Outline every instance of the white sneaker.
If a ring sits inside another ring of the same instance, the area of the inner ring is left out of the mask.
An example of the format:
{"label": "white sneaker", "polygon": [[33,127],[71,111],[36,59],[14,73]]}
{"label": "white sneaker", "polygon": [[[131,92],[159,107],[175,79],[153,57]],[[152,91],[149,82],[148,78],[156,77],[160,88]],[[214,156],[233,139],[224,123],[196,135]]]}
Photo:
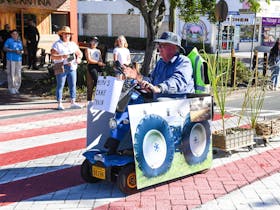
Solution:
{"label": "white sneaker", "polygon": [[58,105],[57,109],[60,110],[64,110],[64,108],[62,104],[61,103],[59,104]]}
{"label": "white sneaker", "polygon": [[13,88],[12,88],[9,90],[10,94],[16,94],[16,90]]}
{"label": "white sneaker", "polygon": [[82,107],[82,106],[76,103],[72,103],[70,107],[72,109],[81,109]]}

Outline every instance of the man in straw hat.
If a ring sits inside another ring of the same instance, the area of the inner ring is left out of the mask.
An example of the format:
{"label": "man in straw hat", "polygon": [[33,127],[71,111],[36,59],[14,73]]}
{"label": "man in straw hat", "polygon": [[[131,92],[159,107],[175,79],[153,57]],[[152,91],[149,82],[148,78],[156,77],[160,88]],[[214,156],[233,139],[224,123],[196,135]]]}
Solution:
{"label": "man in straw hat", "polygon": [[53,44],[51,51],[51,59],[54,60],[54,63],[63,63],[63,67],[64,71],[56,75],[57,86],[56,89],[56,96],[58,104],[58,110],[63,110],[64,108],[62,104],[62,96],[66,79],[68,84],[70,94],[71,102],[70,108],[75,109],[82,108],[82,106],[76,103],[76,90],[77,72],[76,72],[78,65],[81,61],[83,55],[79,47],[75,42],[71,41],[71,37],[72,33],[70,27],[64,25],[58,33],[60,39]]}
{"label": "man in straw hat", "polygon": [[182,98],[186,97],[186,93],[194,93],[194,88],[193,71],[191,61],[185,56],[180,54],[180,50],[184,51],[184,48],[181,47],[181,38],[176,34],[172,32],[163,32],[160,38],[155,40],[161,59],[157,63],[154,70],[152,72],[150,77],[144,77],[135,70],[129,67],[124,67],[124,72],[127,77],[136,79],[141,85],[145,89],[149,92],[153,92],[155,101],[158,97],[178,98]]}

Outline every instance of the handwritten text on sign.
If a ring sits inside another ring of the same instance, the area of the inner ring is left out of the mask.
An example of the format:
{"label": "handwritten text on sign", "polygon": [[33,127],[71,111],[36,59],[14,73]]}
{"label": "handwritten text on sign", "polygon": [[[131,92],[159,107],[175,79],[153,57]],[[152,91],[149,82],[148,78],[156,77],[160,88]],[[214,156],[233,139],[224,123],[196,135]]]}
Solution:
{"label": "handwritten text on sign", "polygon": [[121,93],[123,82],[124,81],[119,80],[114,77],[109,76],[105,77],[101,76],[98,79],[96,88],[95,97],[93,103],[93,105],[94,109],[107,111],[113,113],[115,112],[118,101]]}

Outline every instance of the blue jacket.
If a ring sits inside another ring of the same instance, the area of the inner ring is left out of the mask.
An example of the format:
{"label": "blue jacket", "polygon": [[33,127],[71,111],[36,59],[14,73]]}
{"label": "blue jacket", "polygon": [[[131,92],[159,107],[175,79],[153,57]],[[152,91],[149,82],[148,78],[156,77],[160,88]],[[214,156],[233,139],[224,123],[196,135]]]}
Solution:
{"label": "blue jacket", "polygon": [[183,98],[186,96],[186,93],[194,93],[194,88],[193,71],[191,62],[189,58],[183,55],[176,54],[168,63],[164,62],[162,58],[158,61],[154,69],[149,78],[143,78],[148,81],[154,85],[160,86],[163,92],[159,94],[154,94],[154,100],[160,97]]}
{"label": "blue jacket", "polygon": [[[4,44],[4,48],[5,47],[9,49],[16,50],[23,50],[23,46],[21,40],[14,40],[13,38],[9,38],[9,40],[8,38]],[[7,52],[6,54],[7,60],[12,61],[22,61],[22,55],[20,54],[15,53],[17,52]]]}

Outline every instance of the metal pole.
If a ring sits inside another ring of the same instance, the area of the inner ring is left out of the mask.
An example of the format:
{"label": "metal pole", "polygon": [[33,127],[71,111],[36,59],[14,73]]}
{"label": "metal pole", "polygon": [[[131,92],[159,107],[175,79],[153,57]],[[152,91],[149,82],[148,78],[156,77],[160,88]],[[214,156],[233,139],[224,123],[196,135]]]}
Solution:
{"label": "metal pole", "polygon": [[256,24],[256,14],[255,12],[254,21],[253,35],[252,39],[251,48],[250,63],[250,67],[249,70],[251,70],[252,64],[252,59],[253,55],[252,57],[253,53],[254,41],[255,36]]}
{"label": "metal pole", "polygon": [[218,35],[217,40],[218,38],[217,43],[217,51],[216,64],[218,63],[218,57],[220,53],[220,35],[221,25],[221,21],[219,21],[218,24]]}

